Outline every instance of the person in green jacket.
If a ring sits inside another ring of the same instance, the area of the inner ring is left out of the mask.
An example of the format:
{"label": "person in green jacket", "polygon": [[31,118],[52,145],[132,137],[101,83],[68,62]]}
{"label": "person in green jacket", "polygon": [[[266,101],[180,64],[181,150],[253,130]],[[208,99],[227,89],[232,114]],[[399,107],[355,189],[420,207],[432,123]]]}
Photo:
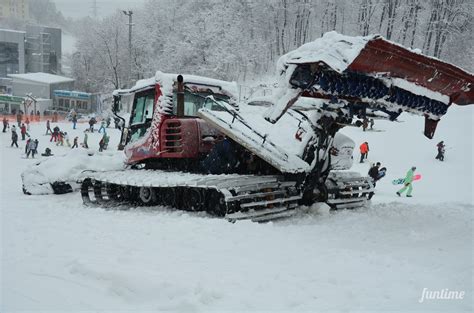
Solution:
{"label": "person in green jacket", "polygon": [[414,176],[414,171],[415,173],[416,168],[414,165],[407,173],[405,178],[404,181],[404,187],[395,193],[399,196],[401,196],[401,194],[407,190],[408,190],[406,196],[408,197],[412,197],[412,195],[411,194],[413,189],[412,184]]}

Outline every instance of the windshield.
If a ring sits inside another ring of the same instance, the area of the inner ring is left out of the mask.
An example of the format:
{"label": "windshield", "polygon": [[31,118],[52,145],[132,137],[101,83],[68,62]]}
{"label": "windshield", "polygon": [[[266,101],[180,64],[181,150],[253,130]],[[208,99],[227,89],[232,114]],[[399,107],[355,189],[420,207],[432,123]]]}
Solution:
{"label": "windshield", "polygon": [[[184,115],[187,116],[196,117],[199,109],[205,107],[211,110],[219,110],[220,105],[210,99],[206,98],[211,95],[217,101],[223,101],[227,103],[229,102],[229,97],[224,95],[211,93],[201,92],[197,93],[193,93],[185,89],[184,100]],[[177,115],[177,96],[175,91],[173,95],[173,114]]]}
{"label": "windshield", "polygon": [[155,93],[154,89],[150,89],[136,94],[134,98],[131,117],[130,119],[131,137],[131,142],[133,142],[142,137],[143,137],[146,132],[146,130],[150,127],[153,116]]}

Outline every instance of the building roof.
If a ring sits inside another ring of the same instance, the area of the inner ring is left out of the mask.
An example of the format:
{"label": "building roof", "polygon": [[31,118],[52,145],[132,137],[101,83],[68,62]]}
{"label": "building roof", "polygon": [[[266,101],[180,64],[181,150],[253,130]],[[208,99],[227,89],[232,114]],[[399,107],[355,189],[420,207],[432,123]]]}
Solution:
{"label": "building roof", "polygon": [[67,82],[72,82],[75,80],[74,79],[62,76],[39,72],[38,73],[16,74],[9,74],[6,76],[13,78],[35,82],[47,84],[51,84]]}

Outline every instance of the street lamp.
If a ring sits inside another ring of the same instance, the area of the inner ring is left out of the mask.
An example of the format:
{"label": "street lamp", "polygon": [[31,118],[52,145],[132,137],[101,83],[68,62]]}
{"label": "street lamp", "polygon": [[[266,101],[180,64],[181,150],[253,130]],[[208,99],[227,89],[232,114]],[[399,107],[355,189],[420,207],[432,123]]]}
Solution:
{"label": "street lamp", "polygon": [[132,19],[133,11],[129,10],[127,11],[123,10],[122,12],[129,17],[129,21],[127,25],[129,26],[129,73],[128,78],[129,84],[132,84],[132,28],[134,24],[132,23]]}

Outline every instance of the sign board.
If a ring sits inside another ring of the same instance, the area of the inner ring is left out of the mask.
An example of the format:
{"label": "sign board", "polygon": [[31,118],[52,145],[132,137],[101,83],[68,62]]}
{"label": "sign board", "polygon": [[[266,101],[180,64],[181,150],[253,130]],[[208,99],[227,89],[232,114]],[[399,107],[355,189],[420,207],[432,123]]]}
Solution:
{"label": "sign board", "polygon": [[9,95],[0,95],[0,101],[3,101],[15,103],[22,104],[24,100],[24,98],[20,97],[13,96]]}
{"label": "sign board", "polygon": [[89,93],[74,91],[55,90],[53,93],[55,97],[59,97],[72,98],[78,99],[89,100],[91,96],[91,94]]}

